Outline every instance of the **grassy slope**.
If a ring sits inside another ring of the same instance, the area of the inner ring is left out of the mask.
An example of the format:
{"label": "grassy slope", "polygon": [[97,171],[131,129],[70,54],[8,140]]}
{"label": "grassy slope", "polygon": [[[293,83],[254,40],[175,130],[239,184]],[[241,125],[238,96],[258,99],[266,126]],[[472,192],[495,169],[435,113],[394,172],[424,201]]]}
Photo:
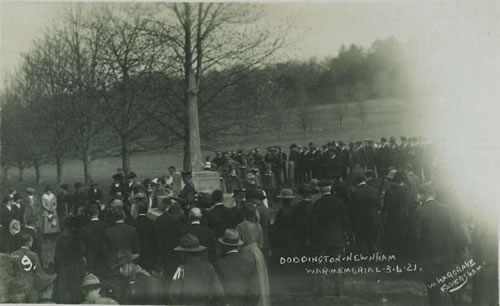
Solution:
{"label": "grassy slope", "polygon": [[[413,117],[408,115],[404,101],[366,101],[367,115],[367,120],[365,128],[361,129],[361,122],[357,114],[357,104],[349,105],[343,124],[343,129],[339,129],[337,119],[335,115],[335,109],[331,106],[325,106],[317,107],[314,111],[314,120],[312,128],[306,139],[300,128],[297,118],[289,118],[280,139],[273,132],[262,135],[252,135],[243,143],[237,139],[229,140],[220,149],[234,150],[239,149],[249,149],[257,146],[263,148],[272,145],[282,145],[287,148],[291,143],[306,144],[311,141],[320,144],[336,139],[347,141],[370,138],[377,139],[382,136],[418,135],[422,134]],[[170,165],[182,166],[182,152],[178,151],[161,152],[150,152],[131,154],[131,167],[138,175],[140,179],[162,175]],[[111,175],[122,165],[119,157],[110,157],[94,161],[91,166],[92,178],[102,186],[108,186],[111,182]],[[63,182],[71,184],[82,180],[83,166],[79,160],[66,160],[63,167]],[[24,182],[18,182],[18,169],[12,168],[9,172],[9,180],[2,183],[2,187],[10,185],[22,188],[28,185],[35,186],[34,172],[32,168],[24,170]],[[55,184],[55,165],[44,165],[41,169],[43,183],[39,187],[46,184]],[[213,152],[205,152],[205,155],[213,156]]]}

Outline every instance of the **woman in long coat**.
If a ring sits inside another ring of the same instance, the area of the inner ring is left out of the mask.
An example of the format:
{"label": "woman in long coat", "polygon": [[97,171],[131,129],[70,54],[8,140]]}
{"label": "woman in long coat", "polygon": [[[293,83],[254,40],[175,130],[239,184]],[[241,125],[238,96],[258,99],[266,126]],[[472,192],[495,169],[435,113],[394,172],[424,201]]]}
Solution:
{"label": "woman in long coat", "polygon": [[266,306],[270,305],[270,290],[268,273],[265,259],[261,249],[263,246],[263,233],[262,228],[258,221],[255,204],[246,201],[243,208],[243,213],[245,220],[236,227],[244,244],[242,248],[242,254],[247,257],[250,261],[255,263],[257,272],[257,278],[256,282],[259,287],[259,306]]}
{"label": "woman in long coat", "polygon": [[51,186],[46,186],[44,194],[42,196],[42,234],[49,234],[58,233],[60,230],[59,222],[57,212],[57,200],[56,196],[52,192]]}

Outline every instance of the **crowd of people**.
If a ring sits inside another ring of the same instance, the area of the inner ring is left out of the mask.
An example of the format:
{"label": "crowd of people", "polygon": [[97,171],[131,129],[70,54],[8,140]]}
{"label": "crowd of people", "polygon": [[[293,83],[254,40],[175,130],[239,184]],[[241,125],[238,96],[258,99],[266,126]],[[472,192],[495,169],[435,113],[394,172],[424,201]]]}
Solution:
{"label": "crowd of people", "polygon": [[[205,170],[218,171],[221,177],[221,188],[209,194],[198,193],[190,172],[180,172],[184,187],[177,193],[174,187],[175,167],[170,167],[166,176],[138,181],[135,172],[113,174],[108,195],[94,182],[85,188],[77,182],[73,191],[64,183],[56,196],[48,185],[40,198],[31,187],[22,195],[10,187],[1,208],[0,257],[6,281],[0,281],[0,302],[38,302],[110,304],[262,305],[270,305],[274,277],[280,277],[292,291],[310,290],[319,295],[343,295],[343,278],[339,275],[315,277],[309,281],[302,266],[280,265],[280,257],[333,256],[351,252],[365,254],[382,253],[395,256],[400,262],[419,262],[423,267],[425,282],[430,283],[454,265],[472,257],[483,265],[483,272],[474,278],[473,301],[475,305],[489,305],[498,301],[498,288],[494,288],[497,263],[495,231],[467,218],[445,185],[435,181],[430,145],[415,137],[401,137],[399,145],[392,136],[377,143],[370,140],[346,144],[335,140],[323,146],[291,146],[287,155],[281,147],[272,147],[262,156],[258,150],[219,153],[205,164]],[[440,305],[449,297],[457,306],[464,301],[459,291],[445,296],[438,287],[428,288],[430,305]],[[47,258],[43,245],[45,241],[55,241],[54,258]]]}

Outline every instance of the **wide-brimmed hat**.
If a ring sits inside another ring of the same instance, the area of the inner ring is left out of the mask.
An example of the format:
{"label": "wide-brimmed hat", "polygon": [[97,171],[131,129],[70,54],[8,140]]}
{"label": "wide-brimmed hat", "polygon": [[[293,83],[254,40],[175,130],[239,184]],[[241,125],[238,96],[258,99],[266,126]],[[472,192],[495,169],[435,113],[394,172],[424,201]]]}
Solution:
{"label": "wide-brimmed hat", "polygon": [[194,235],[190,233],[188,233],[181,238],[180,245],[175,248],[174,247],[174,251],[189,252],[200,252],[206,249],[207,248],[201,245],[200,244],[199,239]]}
{"label": "wide-brimmed hat", "polygon": [[227,229],[224,233],[223,237],[218,239],[219,243],[220,243],[227,246],[238,246],[243,245],[243,241],[240,238],[238,231],[237,231],[233,229]]}
{"label": "wide-brimmed hat", "polygon": [[293,193],[292,189],[288,188],[283,188],[278,196],[276,196],[277,198],[282,199],[294,199],[295,197]]}
{"label": "wide-brimmed hat", "polygon": [[114,269],[122,265],[133,261],[137,259],[141,255],[137,254],[133,254],[131,251],[121,249],[117,251],[117,252],[114,265],[113,264],[112,269]]}
{"label": "wide-brimmed hat", "polygon": [[91,273],[89,273],[89,274],[85,276],[82,282],[81,287],[94,286],[100,286],[101,284],[101,283],[98,277]]}
{"label": "wide-brimmed hat", "polygon": [[54,281],[57,277],[57,273],[51,274],[47,274],[43,272],[35,274],[34,283],[34,289],[38,291],[39,291],[45,288],[49,285],[54,282]]}

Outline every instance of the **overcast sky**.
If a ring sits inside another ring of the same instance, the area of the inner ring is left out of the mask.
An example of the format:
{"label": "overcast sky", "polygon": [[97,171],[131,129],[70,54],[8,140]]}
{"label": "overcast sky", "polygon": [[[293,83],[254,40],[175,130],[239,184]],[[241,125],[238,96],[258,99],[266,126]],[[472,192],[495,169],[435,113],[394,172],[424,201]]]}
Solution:
{"label": "overcast sky", "polygon": [[[407,2],[369,1],[331,2],[299,3],[301,2],[265,4],[265,15],[262,21],[270,26],[285,25],[289,28],[290,45],[286,50],[287,57],[301,59],[313,57],[321,58],[338,53],[340,45],[353,43],[369,46],[374,40],[394,36],[404,41],[414,37],[418,37],[422,29],[422,18],[416,18],[428,9],[426,5]],[[35,38],[39,37],[43,30],[49,26],[52,20],[59,17],[63,8],[72,4],[68,2],[61,2],[0,1],[1,9],[1,25],[0,70],[2,77],[13,70],[20,63],[20,54],[28,50]]]}

